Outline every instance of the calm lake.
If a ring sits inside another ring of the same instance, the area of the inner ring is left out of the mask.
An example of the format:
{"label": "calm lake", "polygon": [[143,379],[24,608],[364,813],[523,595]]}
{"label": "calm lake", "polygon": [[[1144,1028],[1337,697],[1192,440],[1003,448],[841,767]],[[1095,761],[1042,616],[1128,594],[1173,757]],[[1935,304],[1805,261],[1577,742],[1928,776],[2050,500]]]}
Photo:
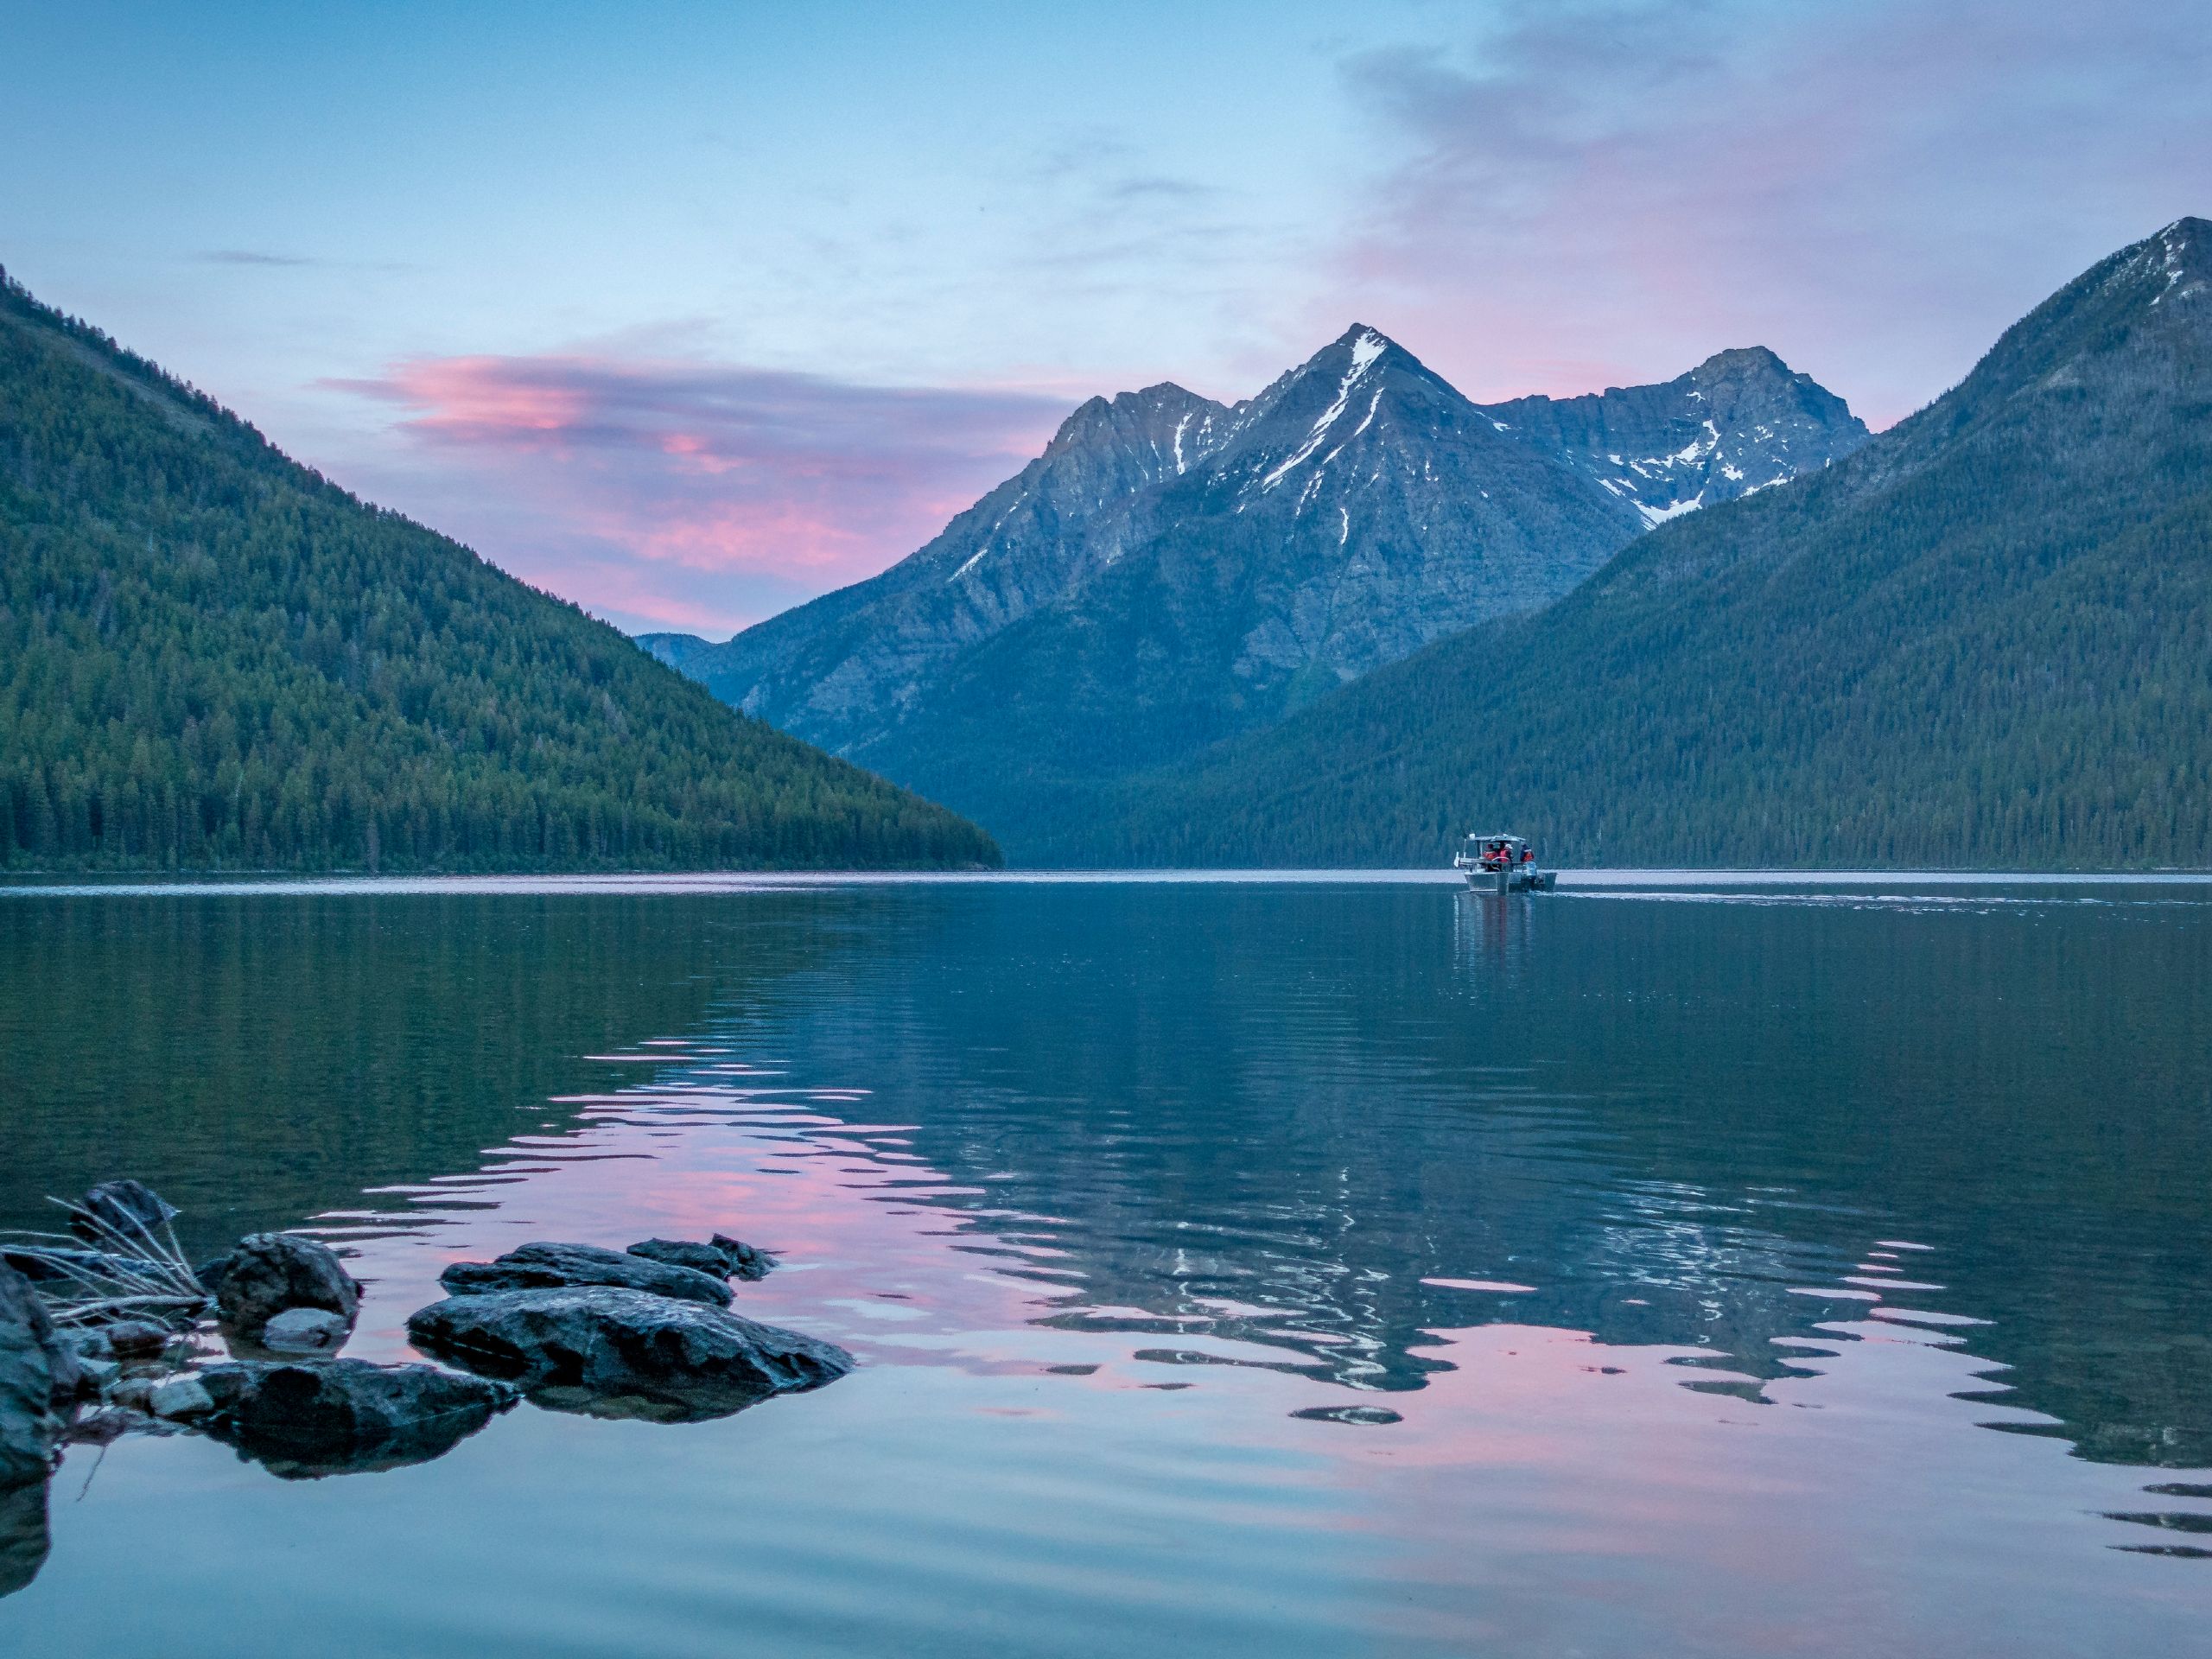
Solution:
{"label": "calm lake", "polygon": [[195,1254],[257,1229],[302,1228],[344,1248],[369,1292],[351,1354],[411,1357],[402,1328],[446,1264],[544,1237],[610,1244],[726,1230],[785,1256],[737,1308],[846,1344],[861,1369],[823,1390],[679,1427],[516,1408],[438,1460],[389,1471],[288,1481],[198,1436],[74,1448],[51,1487],[50,1555],[0,1610],[8,1656],[1227,1655],[2092,1655],[2212,1650],[2212,884],[1959,882],[1872,875],[1809,883],[1612,874],[1545,896],[1480,898],[1427,879],[360,883],[0,893],[0,1226],[51,1226],[44,1198],[130,1173],[165,1192]]}

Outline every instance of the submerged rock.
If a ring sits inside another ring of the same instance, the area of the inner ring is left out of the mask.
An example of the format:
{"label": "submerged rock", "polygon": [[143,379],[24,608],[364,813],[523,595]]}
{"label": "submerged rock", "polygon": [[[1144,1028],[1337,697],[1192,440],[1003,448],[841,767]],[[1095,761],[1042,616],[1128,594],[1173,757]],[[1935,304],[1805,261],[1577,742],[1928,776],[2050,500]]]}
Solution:
{"label": "submerged rock", "polygon": [[459,1262],[447,1268],[440,1281],[454,1296],[471,1296],[513,1291],[588,1287],[611,1287],[723,1307],[732,1300],[728,1286],[715,1274],[584,1243],[529,1243],[486,1263]]}
{"label": "submerged rock", "polygon": [[74,1351],[60,1341],[41,1300],[29,1281],[12,1268],[0,1265],[0,1491],[44,1480],[50,1470],[53,1449],[65,1425],[64,1406],[75,1398],[83,1377]]}
{"label": "submerged rock", "polygon": [[48,1555],[50,1546],[48,1521],[48,1483],[43,1480],[0,1491],[0,1599],[27,1587],[34,1580]]}
{"label": "submerged rock", "polygon": [[439,1458],[519,1399],[519,1390],[504,1382],[420,1364],[379,1365],[356,1359],[218,1363],[199,1374],[216,1408],[203,1425],[209,1433],[284,1478],[305,1478],[396,1468]]}
{"label": "submerged rock", "polygon": [[712,1307],[619,1287],[582,1287],[461,1295],[417,1311],[408,1321],[410,1337],[425,1350],[482,1373],[521,1382],[545,1404],[612,1414],[687,1420],[728,1414],[776,1394],[815,1389],[845,1375],[854,1365],[850,1354],[831,1344]]}
{"label": "submerged rock", "polygon": [[256,1337],[272,1317],[290,1308],[315,1308],[336,1313],[350,1324],[357,1313],[361,1287],[346,1271],[334,1252],[318,1242],[289,1233],[262,1233],[245,1236],[232,1254],[202,1270],[203,1284],[211,1273],[219,1310],[225,1322],[245,1335]]}
{"label": "submerged rock", "polygon": [[327,1310],[304,1307],[287,1310],[272,1317],[263,1327],[259,1339],[262,1345],[273,1351],[299,1352],[334,1352],[343,1345],[352,1328],[344,1316]]}
{"label": "submerged rock", "polygon": [[717,1233],[712,1236],[711,1245],[722,1253],[729,1274],[743,1281],[756,1281],[765,1278],[767,1273],[778,1265],[778,1259],[767,1252],[723,1234]]}
{"label": "submerged rock", "polygon": [[89,1243],[113,1243],[102,1230],[102,1224],[132,1246],[160,1236],[162,1229],[180,1212],[143,1182],[128,1179],[103,1182],[90,1189],[81,1202],[81,1209],[87,1213],[71,1216],[71,1230]]}

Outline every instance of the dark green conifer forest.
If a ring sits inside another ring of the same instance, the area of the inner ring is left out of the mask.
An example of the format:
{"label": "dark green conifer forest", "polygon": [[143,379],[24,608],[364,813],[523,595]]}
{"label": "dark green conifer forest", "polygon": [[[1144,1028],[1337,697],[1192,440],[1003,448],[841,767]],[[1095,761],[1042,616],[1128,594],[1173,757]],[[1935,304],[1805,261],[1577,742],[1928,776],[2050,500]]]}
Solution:
{"label": "dark green conifer forest", "polygon": [[990,838],[955,815],[729,709],[578,609],[505,575],[448,538],[365,503],[279,454],[245,423],[90,327],[43,307],[0,274],[0,868],[95,870],[256,868],[480,871],[570,868],[921,867],[997,863]]}

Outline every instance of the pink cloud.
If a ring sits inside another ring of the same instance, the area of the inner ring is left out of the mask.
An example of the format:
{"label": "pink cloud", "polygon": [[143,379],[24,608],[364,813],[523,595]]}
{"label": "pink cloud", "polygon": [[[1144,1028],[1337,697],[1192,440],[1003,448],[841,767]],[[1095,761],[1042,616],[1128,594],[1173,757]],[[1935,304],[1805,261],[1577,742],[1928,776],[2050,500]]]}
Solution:
{"label": "pink cloud", "polygon": [[1062,398],[995,388],[885,387],[736,365],[575,355],[407,359],[377,378],[331,384],[404,410],[394,429],[410,448],[410,503],[513,573],[632,624],[728,630],[799,598],[874,574],[933,537],[949,519],[1039,450],[1067,408]]}
{"label": "pink cloud", "polygon": [[1722,346],[1766,344],[1845,395],[1876,425],[1893,421],[1955,382],[2005,326],[2094,260],[2185,213],[2204,212],[2202,156],[2212,142],[2212,27],[2148,0],[2083,8],[2046,0],[1882,0],[1779,8],[1747,0],[1501,0],[1486,30],[1443,49],[1370,52],[1345,62],[1346,85],[1397,157],[1377,181],[1338,264],[1340,281],[1471,397],[1573,392],[1669,377]]}

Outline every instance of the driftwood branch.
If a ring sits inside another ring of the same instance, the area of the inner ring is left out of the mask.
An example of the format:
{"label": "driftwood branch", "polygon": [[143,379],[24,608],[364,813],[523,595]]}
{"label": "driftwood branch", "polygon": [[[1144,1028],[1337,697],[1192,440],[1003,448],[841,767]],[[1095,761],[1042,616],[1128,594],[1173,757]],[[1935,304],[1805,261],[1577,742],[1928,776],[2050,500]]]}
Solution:
{"label": "driftwood branch", "polygon": [[121,1227],[79,1204],[50,1198],[79,1224],[75,1236],[25,1230],[0,1234],[0,1243],[11,1255],[35,1262],[44,1274],[34,1287],[58,1324],[84,1324],[144,1313],[194,1313],[207,1305],[208,1295],[184,1255],[168,1221],[161,1222],[159,1236],[135,1216],[124,1215]]}

